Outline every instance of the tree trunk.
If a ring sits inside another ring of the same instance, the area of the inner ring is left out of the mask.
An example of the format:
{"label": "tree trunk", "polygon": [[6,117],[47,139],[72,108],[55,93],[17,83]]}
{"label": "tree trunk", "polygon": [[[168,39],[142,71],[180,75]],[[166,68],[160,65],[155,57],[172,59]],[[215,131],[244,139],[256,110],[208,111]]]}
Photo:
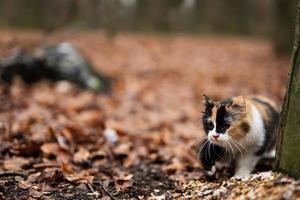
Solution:
{"label": "tree trunk", "polygon": [[292,63],[290,76],[284,101],[278,133],[279,133],[279,139],[277,145],[277,149],[275,165],[275,170],[287,173],[291,175],[296,177],[300,177],[300,0],[297,7],[295,38],[293,52]]}

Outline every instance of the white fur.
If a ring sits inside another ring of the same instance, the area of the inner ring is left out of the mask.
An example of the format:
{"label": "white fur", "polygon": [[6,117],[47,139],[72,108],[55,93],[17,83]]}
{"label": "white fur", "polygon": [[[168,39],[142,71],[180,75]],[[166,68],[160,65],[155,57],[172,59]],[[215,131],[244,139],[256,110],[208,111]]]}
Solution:
{"label": "white fur", "polygon": [[258,150],[263,144],[265,137],[265,131],[264,126],[263,119],[258,109],[253,105],[251,108],[252,120],[249,132],[246,136],[239,141],[240,142],[248,149],[253,151],[254,152]]}
{"label": "white fur", "polygon": [[256,164],[260,157],[256,156],[251,152],[248,152],[242,156],[237,162],[236,171],[234,177],[239,178],[245,177],[249,176],[251,172],[254,168]]}
{"label": "white fur", "polygon": [[276,154],[276,149],[275,148],[270,151],[265,153],[264,156],[266,158],[272,158],[270,159],[275,158]]}
{"label": "white fur", "polygon": [[212,166],[211,170],[209,171],[207,171],[207,173],[209,176],[213,176],[216,172],[216,166]]}
{"label": "white fur", "polygon": [[245,152],[241,158],[237,161],[237,165],[236,172],[234,176],[235,177],[244,177],[249,175],[254,168],[256,164],[260,157],[255,155],[255,153],[263,144],[265,136],[265,131],[263,121],[263,119],[258,109],[254,106],[251,107],[252,118],[251,127],[249,132],[245,137],[240,140],[241,144],[245,146],[247,148],[247,152]]}

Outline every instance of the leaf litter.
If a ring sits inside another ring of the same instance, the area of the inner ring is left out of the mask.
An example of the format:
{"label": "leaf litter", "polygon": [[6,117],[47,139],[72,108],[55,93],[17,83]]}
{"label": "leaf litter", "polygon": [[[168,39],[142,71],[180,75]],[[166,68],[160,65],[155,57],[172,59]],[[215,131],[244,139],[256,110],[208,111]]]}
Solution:
{"label": "leaf litter", "polygon": [[267,197],[277,199],[299,197],[299,181],[280,174],[269,172],[258,173],[245,180],[228,179],[226,166],[221,167],[220,176],[226,176],[214,182],[210,182],[205,179],[201,166],[196,159],[198,143],[204,135],[201,125],[202,95],[207,94],[213,98],[220,99],[236,95],[257,94],[268,96],[281,104],[286,84],[289,62],[287,58],[278,58],[273,54],[270,42],[262,39],[209,37],[205,38],[182,35],[171,36],[122,34],[110,38],[99,32],[58,32],[46,37],[36,32],[2,32],[0,42],[2,57],[7,56],[14,47],[23,47],[31,49],[42,43],[52,43],[68,41],[74,44],[103,72],[114,78],[113,90],[110,95],[106,95],[80,89],[65,81],[53,83],[42,81],[28,86],[16,77],[10,88],[1,84],[0,107],[0,168],[2,172],[0,183],[0,198],[7,199],[178,199],[186,198],[227,199],[245,198],[254,199]]}

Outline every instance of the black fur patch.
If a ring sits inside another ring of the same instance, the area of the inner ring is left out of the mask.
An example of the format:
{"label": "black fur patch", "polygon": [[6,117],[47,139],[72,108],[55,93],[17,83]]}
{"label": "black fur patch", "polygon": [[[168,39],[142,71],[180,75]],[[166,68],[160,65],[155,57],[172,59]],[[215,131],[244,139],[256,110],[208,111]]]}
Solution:
{"label": "black fur patch", "polygon": [[216,121],[216,132],[220,134],[224,134],[226,130],[230,127],[230,125],[228,121],[226,119],[228,116],[228,112],[226,110],[225,106],[221,106],[218,110],[217,112]]}
{"label": "black fur patch", "polygon": [[212,110],[213,106],[209,105],[205,105],[205,111],[203,112],[202,121],[203,127],[205,131],[206,134],[208,134],[208,132],[214,128],[210,121],[209,122],[209,118],[210,118],[212,114]]}
{"label": "black fur patch", "polygon": [[223,148],[217,145],[210,143],[206,138],[201,145],[202,149],[199,150],[201,150],[198,154],[198,158],[201,162],[205,170],[211,170],[211,167],[215,165],[215,162],[221,158],[225,155],[225,152]]}
{"label": "black fur patch", "polygon": [[[232,99],[226,99],[220,103],[220,107],[217,111],[216,122],[216,132],[221,134],[225,132],[230,126],[229,122],[227,120],[226,122],[226,117],[230,114],[226,111],[225,107],[226,105],[230,105],[234,102],[233,101]],[[214,125],[208,120],[211,116],[212,114],[212,110],[215,105],[211,103],[208,97],[206,96],[204,96],[205,111],[203,113],[202,121],[204,129],[206,134],[208,134],[208,132],[214,128]]]}
{"label": "black fur patch", "polygon": [[266,151],[270,151],[275,144],[276,140],[276,132],[279,120],[279,113],[274,109],[272,105],[271,105],[267,102],[260,99],[254,97],[253,100],[267,107],[269,116],[270,116],[270,122],[268,123],[264,120],[265,135],[265,139],[262,146],[261,147],[255,154],[255,155],[259,156],[263,154]]}

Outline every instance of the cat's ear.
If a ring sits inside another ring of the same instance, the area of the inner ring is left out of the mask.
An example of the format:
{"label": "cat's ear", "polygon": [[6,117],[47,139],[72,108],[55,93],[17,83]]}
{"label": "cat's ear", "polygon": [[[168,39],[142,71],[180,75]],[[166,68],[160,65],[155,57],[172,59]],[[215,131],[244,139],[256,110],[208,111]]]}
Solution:
{"label": "cat's ear", "polygon": [[235,106],[245,106],[246,105],[246,101],[244,96],[238,96],[233,99],[233,103],[230,105]]}
{"label": "cat's ear", "polygon": [[210,107],[214,105],[213,101],[206,95],[204,93],[203,98],[203,103],[206,107]]}
{"label": "cat's ear", "polygon": [[241,112],[246,112],[246,100],[244,96],[238,96],[233,99],[233,103],[230,106],[231,108]]}

